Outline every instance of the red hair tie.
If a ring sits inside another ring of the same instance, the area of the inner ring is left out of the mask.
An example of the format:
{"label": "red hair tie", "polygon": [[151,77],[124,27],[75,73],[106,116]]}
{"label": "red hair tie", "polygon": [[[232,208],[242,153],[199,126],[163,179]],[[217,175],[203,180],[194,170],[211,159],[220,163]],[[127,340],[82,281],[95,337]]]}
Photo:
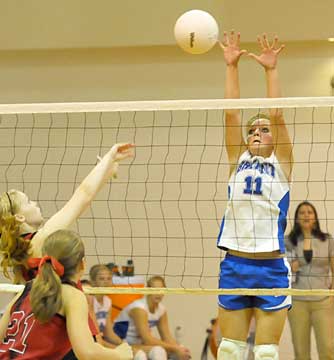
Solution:
{"label": "red hair tie", "polygon": [[[64,268],[63,266],[58,260],[51,256],[46,255],[40,259],[36,258],[32,258],[31,261],[32,264],[34,261],[35,265],[38,259],[39,261],[38,266],[38,270],[37,274],[39,274],[43,265],[47,262],[50,261],[55,272],[61,277],[64,273]],[[28,263],[30,267],[29,259],[28,262]]]}

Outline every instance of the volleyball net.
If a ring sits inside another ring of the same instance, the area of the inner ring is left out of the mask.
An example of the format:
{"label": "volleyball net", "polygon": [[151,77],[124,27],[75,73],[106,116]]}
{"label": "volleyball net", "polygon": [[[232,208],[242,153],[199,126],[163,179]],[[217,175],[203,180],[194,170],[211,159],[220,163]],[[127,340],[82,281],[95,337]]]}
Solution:
{"label": "volleyball net", "polygon": [[[225,140],[224,109],[240,109],[244,125],[250,117],[269,108],[283,108],[292,143],[295,160],[290,208],[290,227],[296,205],[301,201],[308,200],[314,204],[317,209],[322,230],[334,233],[334,109],[334,97],[319,98],[300,98],[121,102],[98,103],[28,104],[0,105],[1,122],[0,165],[0,192],[13,188],[24,191],[30,198],[37,201],[45,218],[50,217],[65,204],[76,188],[97,162],[97,157],[106,153],[114,143],[129,142],[136,144],[135,157],[131,160],[120,164],[118,177],[104,186],[88,210],[78,220],[74,228],[81,236],[85,243],[88,269],[96,263],[113,263],[122,266],[130,259],[135,263],[135,274],[148,278],[154,275],[160,275],[164,277],[169,288],[176,293],[185,290],[208,293],[217,291],[219,264],[224,255],[216,246],[216,241],[227,200],[227,189],[229,165],[224,144]],[[15,289],[4,285],[0,290]]]}

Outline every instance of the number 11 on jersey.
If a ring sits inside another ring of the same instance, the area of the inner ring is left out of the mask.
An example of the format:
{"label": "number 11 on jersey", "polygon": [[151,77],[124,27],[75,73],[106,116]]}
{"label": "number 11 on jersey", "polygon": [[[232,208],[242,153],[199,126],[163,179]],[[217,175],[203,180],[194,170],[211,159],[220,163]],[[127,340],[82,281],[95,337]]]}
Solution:
{"label": "number 11 on jersey", "polygon": [[245,181],[246,186],[243,192],[246,194],[262,195],[262,178],[260,177],[253,178],[252,176],[247,176],[244,181]]}

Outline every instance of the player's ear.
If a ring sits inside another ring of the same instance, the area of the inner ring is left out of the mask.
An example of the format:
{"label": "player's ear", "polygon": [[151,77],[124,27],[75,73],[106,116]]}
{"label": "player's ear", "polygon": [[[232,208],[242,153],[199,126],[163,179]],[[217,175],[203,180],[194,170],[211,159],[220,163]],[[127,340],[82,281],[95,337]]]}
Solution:
{"label": "player's ear", "polygon": [[79,271],[83,271],[84,272],[86,268],[86,259],[84,256],[78,265],[79,267],[78,269]]}

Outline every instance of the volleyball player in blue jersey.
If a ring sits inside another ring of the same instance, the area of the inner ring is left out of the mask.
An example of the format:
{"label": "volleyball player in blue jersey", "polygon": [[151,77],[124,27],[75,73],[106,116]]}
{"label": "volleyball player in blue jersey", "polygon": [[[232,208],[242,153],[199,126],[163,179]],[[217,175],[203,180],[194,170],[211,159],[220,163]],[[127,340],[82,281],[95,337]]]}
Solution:
{"label": "volleyball player in blue jersey", "polygon": [[[230,174],[228,186],[228,202],[218,237],[218,247],[227,251],[226,257],[221,264],[221,269],[219,287],[227,289],[234,288],[290,288],[290,268],[284,256],[284,233],[289,202],[289,186],[293,161],[292,146],[281,109],[271,109],[268,114],[258,113],[247,122],[246,142],[244,138],[239,110],[226,110],[225,116],[226,130],[226,146],[230,167]],[[256,319],[255,359],[278,359],[278,345],[285,321],[288,309],[291,305],[291,298],[287,296],[259,296],[219,295],[219,317],[222,339],[218,351],[218,360],[243,360],[250,320],[254,315]],[[264,68],[267,85],[267,96],[274,98],[281,96],[278,78],[277,63],[278,56],[285,45],[279,45],[277,36],[271,44],[265,34],[257,39],[261,50],[261,55],[247,54]],[[239,98],[238,62],[241,56],[248,52],[240,49],[240,34],[235,34],[233,30],[230,34],[224,33],[224,39],[221,44],[226,65],[225,98]]]}

